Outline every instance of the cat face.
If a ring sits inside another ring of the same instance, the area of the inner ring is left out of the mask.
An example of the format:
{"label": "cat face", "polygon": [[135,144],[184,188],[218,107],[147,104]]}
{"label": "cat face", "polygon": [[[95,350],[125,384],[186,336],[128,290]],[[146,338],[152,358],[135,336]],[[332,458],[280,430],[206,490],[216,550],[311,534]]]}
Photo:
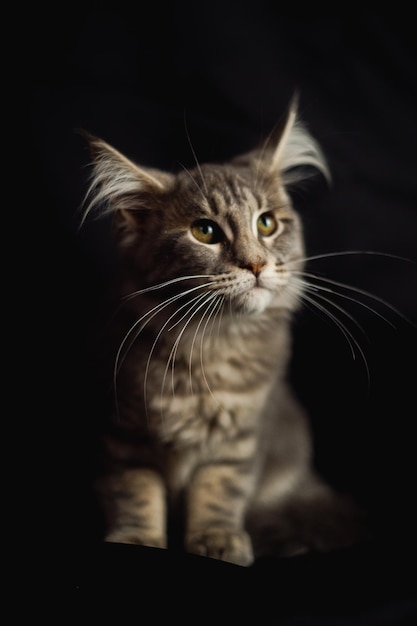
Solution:
{"label": "cat face", "polygon": [[296,304],[296,287],[290,283],[294,272],[301,269],[304,250],[300,222],[285,188],[301,166],[310,165],[327,175],[327,169],[319,149],[309,134],[296,123],[294,110],[290,109],[289,115],[278,136],[259,149],[225,164],[207,164],[174,174],[138,166],[100,139],[89,137],[93,158],[93,178],[90,190],[91,200],[86,212],[97,206],[113,215],[119,248],[128,269],[131,289],[150,289],[154,286],[167,283],[184,287],[180,280],[188,280],[190,285],[204,285],[205,292],[221,300],[225,310],[250,314],[262,313],[268,306],[293,309]]}
{"label": "cat face", "polygon": [[[152,263],[169,265],[166,277],[197,274],[211,278],[206,288],[220,296],[236,311],[248,313],[259,313],[272,304],[276,306],[291,276],[287,262],[292,262],[291,269],[295,269],[295,262],[303,256],[303,245],[300,223],[282,184],[272,179],[255,180],[256,173],[249,167],[201,166],[200,171],[182,172],[175,178],[173,189],[164,202],[164,210],[153,216],[159,223],[159,227],[153,237],[158,252]],[[202,183],[196,186],[197,176],[202,176]],[[139,235],[135,248],[141,244]]]}

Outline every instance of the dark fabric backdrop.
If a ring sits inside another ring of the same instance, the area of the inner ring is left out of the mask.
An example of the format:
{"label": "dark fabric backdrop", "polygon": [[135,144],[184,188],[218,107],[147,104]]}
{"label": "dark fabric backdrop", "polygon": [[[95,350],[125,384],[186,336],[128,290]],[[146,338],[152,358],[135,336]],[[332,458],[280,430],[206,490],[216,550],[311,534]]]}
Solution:
{"label": "dark fabric backdrop", "polygon": [[[265,0],[180,2],[84,4],[31,9],[21,39],[25,55],[24,91],[29,113],[30,198],[21,214],[29,241],[24,292],[31,305],[30,354],[24,362],[32,385],[19,398],[23,416],[20,424],[31,449],[24,522],[38,525],[32,585],[40,581],[46,605],[49,586],[55,583],[81,602],[94,598],[95,616],[117,605],[120,617],[126,608],[135,606],[137,620],[149,619],[149,607],[160,617],[166,612],[182,623],[201,623],[209,615],[257,624],[404,624],[416,616],[415,574],[416,560],[416,423],[417,225],[417,58],[412,15],[362,6],[356,10],[282,9],[280,3]],[[114,258],[105,223],[93,222],[79,230],[80,206],[87,187],[88,153],[78,128],[99,135],[141,163],[169,169],[194,164],[187,134],[200,161],[222,160],[246,150],[266,136],[285,109],[295,88],[300,92],[300,114],[327,154],[333,178],[332,188],[294,198],[304,218],[308,252],[312,255],[342,251],[376,252],[385,254],[350,254],[311,262],[310,269],[374,295],[377,300],[350,290],[334,301],[348,313],[333,309],[361,346],[370,372],[370,381],[359,349],[354,360],[347,339],[335,323],[307,309],[296,319],[291,379],[312,417],[318,469],[337,487],[352,494],[368,509],[375,538],[370,544],[328,555],[311,555],[283,561],[265,559],[248,570],[199,558],[143,548],[100,544],[100,517],[90,487],[100,413],[100,393],[89,351]],[[54,564],[41,575],[39,567],[50,556]]]}

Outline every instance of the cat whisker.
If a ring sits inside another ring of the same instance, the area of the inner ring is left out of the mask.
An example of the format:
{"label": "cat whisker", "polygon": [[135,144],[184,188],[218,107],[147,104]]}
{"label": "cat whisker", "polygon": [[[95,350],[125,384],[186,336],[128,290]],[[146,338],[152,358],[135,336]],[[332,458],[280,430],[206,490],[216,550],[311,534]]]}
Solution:
{"label": "cat whisker", "polygon": [[[383,299],[369,292],[342,282],[320,276],[316,274],[303,271],[292,270],[292,271],[308,278],[351,291],[364,296],[381,304],[401,318],[409,324],[414,326],[413,322],[405,316],[395,307]],[[390,320],[375,309],[358,299],[351,297],[341,292],[321,285],[317,287],[324,291],[326,291],[351,301],[367,309],[377,316],[384,320],[388,324],[394,328],[396,327]]]}
{"label": "cat whisker", "polygon": [[[149,353],[145,369],[143,389],[144,389],[145,406],[146,408],[146,399],[147,395],[146,391],[148,375],[150,364],[154,350],[160,337],[166,328],[171,322],[176,315],[184,308],[188,306],[187,314],[202,300],[207,296],[207,292],[200,294],[191,300],[191,302],[188,301],[185,303],[178,309],[172,313],[162,326],[158,332],[154,340]],[[193,314],[187,321],[180,333],[179,338],[182,335],[191,318],[195,315]],[[178,339],[177,337],[175,344],[177,343]],[[171,327],[172,329],[175,325]],[[184,315],[182,319],[185,317]]]}
{"label": "cat whisker", "polygon": [[[124,361],[132,346],[148,323],[159,313],[164,309],[176,301],[199,289],[206,287],[211,284],[210,282],[198,285],[181,292],[159,303],[144,314],[131,326],[125,335],[120,345],[116,354],[114,367],[113,380],[113,384],[115,397],[116,411],[118,406],[117,389],[117,376],[122,366]],[[159,288],[173,282],[177,282],[177,278],[172,281],[167,281],[154,287]],[[190,302],[187,302],[169,318],[169,320]],[[141,290],[141,293],[148,291],[153,288],[149,288],[145,290]],[[130,337],[130,343],[126,346],[126,344]],[[133,295],[139,295],[138,291]],[[137,327],[143,322],[141,326]]]}
{"label": "cat whisker", "polygon": [[[168,332],[172,330],[177,326],[186,318],[188,314],[195,304],[183,314],[173,325],[168,328]],[[205,293],[199,295],[194,298],[189,302],[187,304],[195,303],[201,300],[202,300],[208,295],[207,292],[203,292]],[[184,306],[180,308],[177,312],[178,312],[183,309],[185,305]]]}
{"label": "cat whisker", "polygon": [[[236,311],[233,310],[232,301],[231,297],[230,299],[229,297],[228,302],[229,314],[232,319],[234,316],[236,320],[235,314],[236,316]],[[239,315],[241,315],[241,311],[239,311]]]}
{"label": "cat whisker", "polygon": [[[174,375],[175,367],[175,359],[179,344],[186,329],[191,320],[198,311],[206,304],[212,301],[214,305],[209,304],[209,308],[215,309],[216,304],[219,308],[223,300],[223,296],[219,301],[217,293],[204,293],[194,299],[194,301],[192,305],[176,324],[167,330],[170,330],[188,315],[194,309],[175,341],[173,345],[165,368],[161,389],[161,399],[162,399],[169,368],[171,364],[171,384],[173,397],[175,395]],[[202,317],[197,327],[191,348],[190,355],[192,355],[195,339],[202,322],[207,312],[207,310]],[[192,384],[191,371],[190,374],[190,388],[192,394]],[[211,310],[209,317],[210,318],[212,314]],[[207,320],[205,327],[205,329],[208,322]]]}
{"label": "cat whisker", "polygon": [[217,296],[217,300],[218,304],[217,309],[215,313],[210,331],[210,338],[212,337],[214,330],[214,325],[217,319],[217,334],[213,341],[215,341],[219,338],[220,332],[221,322],[223,314],[224,306],[223,308],[225,298],[224,294],[218,293]]}
{"label": "cat whisker", "polygon": [[[219,338],[222,318],[223,317],[224,305],[225,296],[222,293],[221,296],[219,300],[219,310],[216,316],[218,322],[217,329],[217,339]],[[213,322],[214,327],[214,323],[215,319]]]}
{"label": "cat whisker", "polygon": [[[201,187],[195,178],[191,173],[186,166],[179,162],[179,163],[183,169],[188,175],[195,185],[201,194],[201,195],[205,200],[206,196],[206,195]],[[202,177],[202,175],[200,172],[200,176]],[[203,180],[204,184],[205,184],[204,178]],[[207,192],[207,187],[206,190]]]}
{"label": "cat whisker", "polygon": [[[345,309],[329,298],[326,298],[321,291],[350,301],[362,307],[378,317],[395,329],[395,324],[385,315],[359,298],[348,295],[343,290],[365,297],[381,305],[414,327],[416,325],[404,315],[395,307],[383,299],[367,291],[340,281],[321,276],[312,272],[291,268],[291,261],[288,268],[294,277],[298,276],[299,284],[296,289],[299,298],[324,314],[336,325],[345,337],[352,353],[353,359],[358,351],[365,366],[369,384],[370,376],[369,369],[364,351],[357,340],[344,323],[333,313],[329,309],[329,305],[350,319],[362,333],[366,337],[365,331],[353,316]],[[411,259],[392,254],[373,251],[366,251],[348,250],[314,255],[295,260],[294,263],[307,262],[329,258],[353,255],[367,255],[387,257],[402,261],[414,263]],[[327,304],[320,304],[317,299]]]}
{"label": "cat whisker", "polygon": [[215,278],[215,275],[205,274],[199,274],[195,275],[188,275],[177,277],[161,283],[156,284],[140,290],[135,291],[123,297],[123,300],[129,300],[139,295],[160,289],[182,281],[189,280],[204,278],[206,279],[211,278]]}
{"label": "cat whisker", "polygon": [[[200,177],[205,189],[206,195],[203,194],[200,187],[196,182],[192,176],[191,177],[196,184],[203,196],[203,197],[207,197],[208,191],[207,185],[198,159],[196,153],[192,144],[187,125],[186,121],[185,112],[184,115],[184,122],[185,130],[188,142],[198,170]],[[183,169],[189,174],[191,173],[185,168]]]}
{"label": "cat whisker", "polygon": [[343,251],[338,251],[326,253],[323,253],[302,258],[295,261],[295,262],[299,262],[301,260],[306,262],[310,261],[336,257],[342,256],[357,255],[361,255],[380,256],[389,258],[413,264],[417,264],[417,262],[412,259],[391,253],[374,251],[370,250],[347,250]]}
{"label": "cat whisker", "polygon": [[[187,275],[174,278],[164,282],[153,285],[143,289],[132,292],[122,297],[118,308],[114,311],[113,316],[117,315],[118,311],[122,307],[124,303],[148,292],[158,290],[182,281],[205,278],[215,278],[215,275],[203,274],[196,275]],[[139,319],[135,323],[127,333],[122,343],[121,349],[127,337],[142,320],[153,311],[159,308],[163,310],[165,303],[161,302],[152,309],[146,313]],[[185,295],[187,295],[188,291],[173,296],[172,301]],[[170,303],[170,300],[164,302]],[[199,285],[194,288],[198,289]]]}
{"label": "cat whisker", "polygon": [[[162,310],[173,302],[182,297],[182,294],[177,294],[157,305],[136,320],[132,326],[128,330],[120,344],[116,354],[113,371],[113,384],[115,400],[116,411],[119,416],[118,404],[117,381],[117,377],[124,362],[131,348],[147,324]],[[126,348],[125,345],[130,337],[131,338],[129,343]],[[137,327],[144,321],[144,322],[138,329]],[[131,337],[133,333],[135,336]]]}
{"label": "cat whisker", "polygon": [[[298,297],[304,302],[306,306],[310,305],[322,313],[332,321],[341,332],[345,338],[347,342],[354,360],[356,360],[356,350],[359,354],[363,362],[366,372],[368,384],[369,386],[370,378],[369,368],[365,354],[359,343],[343,322],[326,307],[305,292],[306,286],[304,283],[303,287],[295,288],[295,291]],[[353,322],[360,327],[354,319],[341,307],[337,305],[327,298],[321,296],[316,292],[314,292],[316,297],[325,301],[347,316]]]}
{"label": "cat whisker", "polygon": [[[204,312],[195,330],[193,338],[190,349],[189,370],[189,376],[191,393],[193,392],[192,387],[192,359],[195,342],[204,319],[207,314],[213,307],[213,303],[215,306],[218,302],[216,293],[212,293],[205,303],[209,305]],[[200,362],[202,370],[202,374],[207,387],[212,396],[213,395],[209,386],[207,380],[204,370],[202,358],[202,354],[204,337],[204,331],[210,318],[211,314],[210,312],[207,320],[200,338]]]}
{"label": "cat whisker", "polygon": [[[145,294],[151,291],[155,291],[166,287],[182,281],[205,278],[206,279],[211,278],[215,278],[215,275],[205,274],[199,274],[197,275],[187,275],[174,278],[164,282],[153,285],[143,289],[132,292],[129,294],[122,296],[121,301],[118,306],[113,313],[113,317],[115,317],[119,311],[127,301],[131,300],[138,296]],[[136,322],[134,326],[138,323],[152,311],[148,311],[141,319]],[[159,303],[156,308],[160,305],[162,310],[164,303]],[[183,294],[177,294],[179,298]],[[130,333],[132,329],[128,330],[128,334]]]}
{"label": "cat whisker", "polygon": [[[171,382],[173,395],[175,395],[174,374],[176,354],[180,340],[190,320],[189,318],[177,337],[170,351],[164,373],[161,389],[161,398],[162,398],[168,372],[170,366],[171,364]],[[198,304],[201,301],[207,298],[209,294],[206,292],[197,296],[178,309],[167,321],[168,324],[177,313],[188,305],[189,307],[179,320],[168,329],[168,332],[184,320]],[[158,336],[159,337],[167,324],[164,324]]]}
{"label": "cat whisker", "polygon": [[[209,301],[215,297],[215,293],[205,293],[199,298],[195,304],[195,307],[191,307],[187,313],[191,313],[180,332],[174,344],[175,354],[178,348],[178,346],[185,331],[191,321],[201,308]],[[190,390],[191,394],[193,393],[192,384],[191,370],[191,366],[189,367],[190,375]],[[195,338],[195,334],[191,346],[190,361],[192,357],[192,352]],[[172,378],[173,392],[174,390],[174,371],[172,368]],[[199,326],[201,322],[201,319],[200,321]]]}
{"label": "cat whisker", "polygon": [[216,318],[221,313],[222,305],[224,300],[224,296],[218,297],[216,294],[216,297],[213,301],[213,306],[212,306],[202,332],[200,347],[200,364],[203,377],[204,381],[209,392],[212,397],[218,402],[218,401],[212,391],[207,379],[205,372],[203,360],[203,349],[204,339],[208,324],[210,320],[213,316],[213,320],[210,331],[210,337],[213,330],[213,325]]}
{"label": "cat whisker", "polygon": [[[363,334],[367,338],[366,332],[356,319],[345,309],[330,299],[325,297],[319,292],[322,290],[320,286],[314,285],[308,283],[304,283],[304,289],[310,293],[315,295],[321,300],[328,303],[331,306],[338,310],[344,315],[351,320],[351,321]],[[356,300],[349,298],[355,302],[357,302]]]}
{"label": "cat whisker", "polygon": [[[147,324],[160,312],[165,308],[177,300],[188,295],[194,291],[202,288],[211,283],[206,283],[204,284],[195,286],[187,290],[174,295],[164,301],[159,303],[144,314],[130,327],[120,345],[115,360],[115,374],[117,375],[124,360],[131,347]],[[138,330],[126,349],[123,358],[121,356],[122,351],[128,339],[132,334],[140,323],[146,319],[146,320]]]}
{"label": "cat whisker", "polygon": [[264,156],[268,146],[271,142],[272,137],[275,129],[272,129],[268,134],[264,141],[262,143],[262,147],[260,151],[260,155],[256,162],[256,173],[254,187],[255,191],[257,188],[261,163],[263,163],[265,159],[265,156]]}

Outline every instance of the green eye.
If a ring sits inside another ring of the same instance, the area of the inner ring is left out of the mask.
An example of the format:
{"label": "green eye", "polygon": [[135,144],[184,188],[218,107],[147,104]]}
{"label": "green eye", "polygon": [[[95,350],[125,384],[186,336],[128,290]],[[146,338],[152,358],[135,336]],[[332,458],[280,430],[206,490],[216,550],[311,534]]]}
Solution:
{"label": "green eye", "polygon": [[278,223],[275,217],[272,212],[264,212],[258,217],[257,222],[257,228],[258,232],[261,236],[266,237],[270,236],[275,233],[278,227]]}
{"label": "green eye", "polygon": [[214,244],[220,242],[224,237],[223,233],[216,223],[210,220],[206,219],[200,219],[194,223],[191,227],[191,232],[195,239],[201,243],[210,244]]}

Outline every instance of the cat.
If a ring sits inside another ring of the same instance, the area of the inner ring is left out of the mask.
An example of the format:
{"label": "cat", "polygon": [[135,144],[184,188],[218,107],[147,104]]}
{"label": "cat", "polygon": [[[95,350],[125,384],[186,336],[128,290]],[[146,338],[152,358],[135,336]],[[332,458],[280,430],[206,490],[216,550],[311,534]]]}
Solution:
{"label": "cat", "polygon": [[225,163],[207,163],[173,173],[139,165],[95,135],[86,134],[91,157],[91,179],[84,206],[83,221],[92,213],[110,216],[120,262],[116,298],[119,308],[112,322],[113,342],[108,344],[115,407],[103,438],[104,468],[94,485],[105,520],[104,541],[169,549],[177,531],[181,550],[247,567],[264,556],[291,556],[311,550],[327,550],[352,544],[360,534],[359,511],[349,496],[338,493],[317,474],[312,459],[313,442],[308,417],[288,383],[292,318],[301,305],[304,286],[302,275],[306,253],[301,220],[287,190],[315,172],[330,180],[329,168],[320,146],[299,119],[297,103],[294,98],[281,123],[264,144]]}

